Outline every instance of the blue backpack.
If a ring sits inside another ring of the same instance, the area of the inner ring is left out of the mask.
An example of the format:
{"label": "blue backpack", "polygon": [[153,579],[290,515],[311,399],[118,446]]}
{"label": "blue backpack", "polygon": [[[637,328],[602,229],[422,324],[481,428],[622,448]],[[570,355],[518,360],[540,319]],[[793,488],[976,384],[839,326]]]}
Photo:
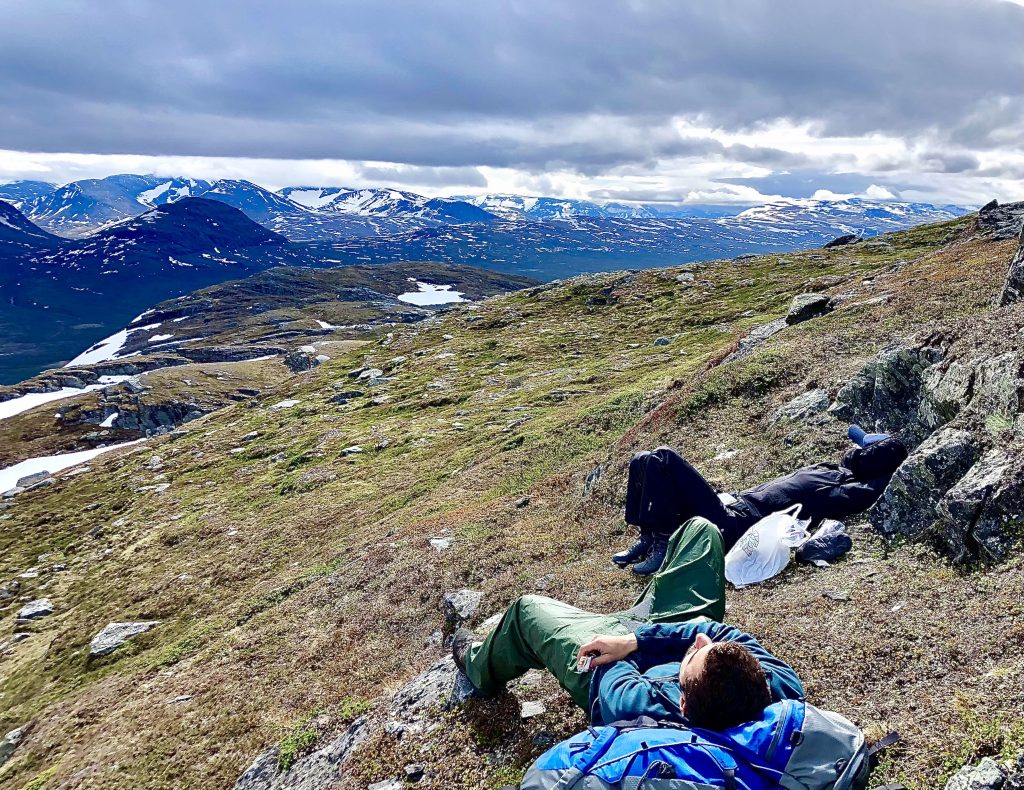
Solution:
{"label": "blue backpack", "polygon": [[527,772],[520,790],[745,790],[860,790],[866,786],[871,764],[862,730],[841,716],[799,701],[785,700],[767,707],[762,719],[718,733],[645,719],[592,728],[557,745],[540,757]]}

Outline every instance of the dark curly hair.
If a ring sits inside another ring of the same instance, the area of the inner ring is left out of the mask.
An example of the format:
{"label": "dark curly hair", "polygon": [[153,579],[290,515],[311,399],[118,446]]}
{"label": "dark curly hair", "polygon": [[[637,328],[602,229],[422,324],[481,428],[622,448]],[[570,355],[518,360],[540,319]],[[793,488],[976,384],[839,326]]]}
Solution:
{"label": "dark curly hair", "polygon": [[742,645],[732,642],[722,642],[714,645],[707,653],[702,671],[696,677],[683,679],[683,689],[686,717],[693,726],[719,731],[758,719],[771,701],[766,675],[754,655]]}

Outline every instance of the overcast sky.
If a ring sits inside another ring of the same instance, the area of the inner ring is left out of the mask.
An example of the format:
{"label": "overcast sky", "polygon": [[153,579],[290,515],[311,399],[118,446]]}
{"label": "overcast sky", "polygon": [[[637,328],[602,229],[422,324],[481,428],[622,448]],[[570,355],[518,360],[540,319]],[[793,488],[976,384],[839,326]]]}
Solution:
{"label": "overcast sky", "polygon": [[539,0],[1,0],[0,5],[0,179],[33,178],[58,182],[122,172],[246,178],[273,188],[289,185],[390,185],[434,195],[502,191],[600,199],[709,203],[757,202],[777,196],[858,195],[969,204],[1024,198],[1024,0]]}

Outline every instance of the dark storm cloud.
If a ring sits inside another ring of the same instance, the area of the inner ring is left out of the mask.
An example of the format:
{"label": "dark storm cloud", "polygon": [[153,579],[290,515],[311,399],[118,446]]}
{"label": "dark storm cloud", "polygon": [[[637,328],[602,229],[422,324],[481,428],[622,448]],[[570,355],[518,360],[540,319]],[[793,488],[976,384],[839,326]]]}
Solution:
{"label": "dark storm cloud", "polygon": [[504,166],[538,171],[555,166],[593,175],[627,164],[650,166],[670,156],[706,156],[782,168],[806,166],[799,154],[679,137],[670,119],[689,116],[706,126],[735,132],[780,119],[813,123],[822,134],[852,136],[874,132],[928,140],[931,148],[982,149],[1021,139],[1024,68],[1024,7],[998,0],[864,0],[852,5],[813,0],[612,0],[596,5],[586,0],[520,0],[516,2],[321,0],[282,3],[275,0],[107,0],[103,2],[7,0],[0,9],[0,148],[41,151],[376,160],[434,168]]}

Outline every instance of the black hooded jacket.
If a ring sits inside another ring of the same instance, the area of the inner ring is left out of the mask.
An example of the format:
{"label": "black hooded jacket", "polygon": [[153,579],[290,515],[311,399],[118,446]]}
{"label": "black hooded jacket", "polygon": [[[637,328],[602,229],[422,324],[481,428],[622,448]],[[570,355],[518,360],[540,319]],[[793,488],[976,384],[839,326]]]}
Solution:
{"label": "black hooded jacket", "polygon": [[843,519],[866,510],[880,497],[896,469],[907,456],[907,450],[899,439],[889,438],[863,448],[855,448],[845,454],[840,464],[819,464],[802,468],[792,473],[736,494],[737,501],[728,509],[744,530],[761,518],[799,503],[802,505],[799,517],[803,519],[810,518],[814,524],[825,518]]}

